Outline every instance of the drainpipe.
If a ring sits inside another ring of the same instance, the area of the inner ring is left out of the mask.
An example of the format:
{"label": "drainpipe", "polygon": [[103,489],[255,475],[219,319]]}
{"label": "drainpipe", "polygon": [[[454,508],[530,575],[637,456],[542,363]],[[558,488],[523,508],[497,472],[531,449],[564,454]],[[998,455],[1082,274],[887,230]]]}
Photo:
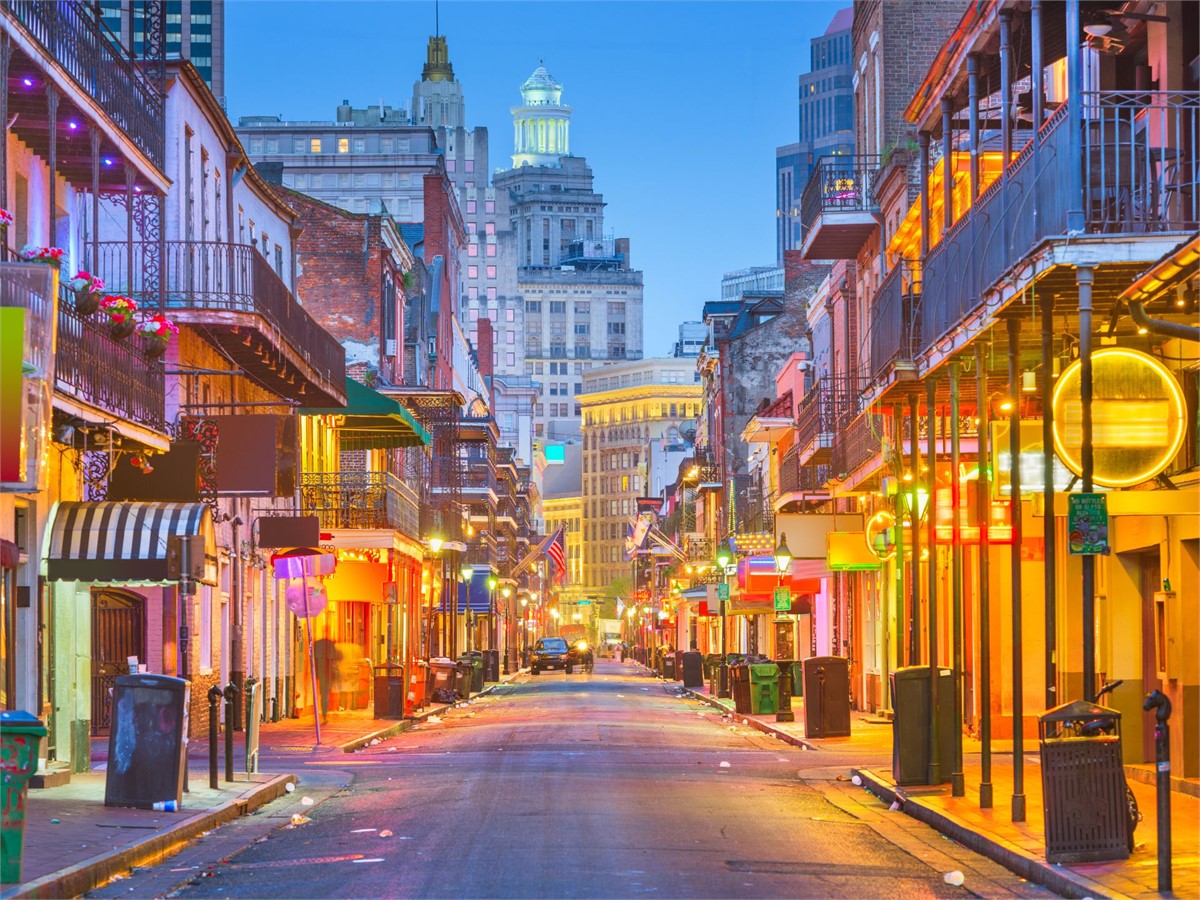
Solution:
{"label": "drainpipe", "polygon": [[[1080,337],[1079,349],[1081,365],[1080,380],[1081,420],[1081,491],[1090,494],[1093,490],[1094,455],[1093,450],[1093,421],[1092,304],[1093,269],[1086,267],[1076,269]],[[1095,703],[1095,556],[1086,554],[1080,558],[1082,573],[1082,606],[1081,610],[1083,649],[1082,671],[1084,700]]]}
{"label": "drainpipe", "polygon": [[[1067,167],[1068,175],[1068,201],[1067,224],[1068,234],[1082,233],[1084,229],[1082,154],[1082,91],[1083,87],[1080,9],[1079,0],[1066,0],[1065,29],[1068,87],[1067,119],[1068,137],[1068,157],[1071,162]],[[1092,688],[1085,686],[1086,693],[1090,694]]]}
{"label": "drainpipe", "polygon": [[970,54],[967,60],[968,84],[969,142],[970,162],[970,176],[969,195],[973,206],[978,196],[980,180],[979,133],[979,62],[976,54]]}
{"label": "drainpipe", "polygon": [[1151,318],[1146,315],[1142,302],[1128,301],[1128,306],[1131,317],[1135,324],[1149,332],[1175,338],[1192,341],[1200,341],[1200,327]]}

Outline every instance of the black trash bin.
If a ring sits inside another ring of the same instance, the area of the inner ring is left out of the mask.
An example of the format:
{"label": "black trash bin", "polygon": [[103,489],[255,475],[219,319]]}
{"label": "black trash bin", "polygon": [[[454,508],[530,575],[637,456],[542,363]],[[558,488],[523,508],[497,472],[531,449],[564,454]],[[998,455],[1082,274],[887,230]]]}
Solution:
{"label": "black trash bin", "polygon": [[742,714],[748,714],[752,713],[751,704],[751,690],[749,666],[740,658],[738,661],[728,666],[728,675],[730,682],[730,688],[735,706],[735,712]]}
{"label": "black trash bin", "polygon": [[390,663],[374,666],[374,719],[402,719],[404,714],[405,683],[403,665]]}
{"label": "black trash bin", "polygon": [[476,675],[477,671],[482,678],[482,663],[469,656],[461,656],[456,659],[456,672],[455,689],[457,694],[464,699],[468,698],[475,689]]}
{"label": "black trash bin", "polygon": [[662,676],[665,680],[672,681],[676,680],[676,653],[672,651],[670,652],[663,652],[661,659],[661,670]]}
{"label": "black trash bin", "polygon": [[850,735],[850,713],[848,659],[841,657],[826,656],[808,658],[803,661],[804,708],[806,736],[812,738],[842,737]]}
{"label": "black trash bin", "polygon": [[1079,700],[1050,709],[1039,718],[1040,756],[1043,793],[1046,858],[1049,863],[1070,863],[1128,859],[1132,837],[1121,751],[1120,711]]}
{"label": "black trash bin", "polygon": [[472,687],[472,691],[477,692],[482,691],[486,677],[486,668],[487,662],[483,651],[479,650],[472,650],[463,655],[471,658],[476,665],[476,669],[473,676]]}
{"label": "black trash bin", "polygon": [[681,670],[683,683],[686,688],[695,688],[702,687],[704,683],[704,657],[697,649],[680,653]]}
{"label": "black trash bin", "polygon": [[483,651],[484,663],[484,678],[485,682],[498,682],[500,674],[500,650],[494,649],[487,649]]}
{"label": "black trash bin", "polygon": [[[929,785],[929,735],[930,731],[929,666],[910,666],[895,670],[890,675],[893,704],[893,779],[897,785]],[[956,748],[955,740],[954,675],[952,670],[939,668],[937,717],[940,783],[950,782]]]}
{"label": "black trash bin", "polygon": [[[116,677],[114,686],[104,805],[174,811],[181,808],[185,768],[185,741],[188,718],[189,682],[183,679],[157,674],[131,674]],[[225,727],[232,728],[233,722],[227,722]]]}

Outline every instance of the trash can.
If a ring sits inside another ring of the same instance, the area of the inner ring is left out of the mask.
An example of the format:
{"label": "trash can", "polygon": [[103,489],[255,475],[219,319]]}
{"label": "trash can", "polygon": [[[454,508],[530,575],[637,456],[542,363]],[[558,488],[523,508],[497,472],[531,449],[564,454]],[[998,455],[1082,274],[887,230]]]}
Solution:
{"label": "trash can", "polygon": [[[897,785],[929,785],[929,736],[930,730],[929,681],[929,666],[911,666],[898,669],[890,674],[893,703],[893,779]],[[954,675],[951,669],[939,668],[937,721],[940,783],[950,782],[956,748],[955,742]]]}
{"label": "trash can", "polygon": [[813,738],[850,736],[850,715],[848,659],[839,657],[825,656],[821,657],[811,657],[803,661],[803,676],[806,737]]}
{"label": "trash can", "polygon": [[497,649],[488,649],[483,651],[484,657],[484,678],[485,682],[498,682],[500,679],[500,651]]}
{"label": "trash can", "polygon": [[778,688],[779,668],[773,663],[750,663],[745,667],[748,671],[750,691],[750,712],[754,714],[776,713],[778,706]]}
{"label": "trash can", "polygon": [[181,809],[185,766],[189,687],[187,680],[169,676],[143,673],[118,676],[114,684],[104,804],[108,806],[176,810]]}
{"label": "trash can", "polygon": [[390,663],[374,666],[374,719],[402,719],[404,713],[405,683],[403,666],[399,664]]}
{"label": "trash can", "polygon": [[456,673],[454,689],[459,698],[464,699],[469,698],[473,688],[475,666],[470,657],[460,657],[455,664]]}
{"label": "trash can", "polygon": [[443,657],[430,660],[429,665],[426,695],[433,703],[453,703],[456,698],[456,669],[455,662]]}
{"label": "trash can", "polygon": [[676,655],[674,651],[663,653],[661,659],[661,668],[662,676],[665,680],[670,681],[676,680]]}
{"label": "trash can", "polygon": [[792,698],[803,697],[803,660],[796,660],[791,663],[792,691]]}
{"label": "trash can", "polygon": [[429,678],[428,671],[428,664],[421,660],[416,663],[408,678],[408,688],[406,698],[406,715],[413,715],[426,704],[426,690]]}
{"label": "trash can", "polygon": [[752,712],[751,705],[751,688],[748,666],[740,660],[728,666],[731,693],[735,703],[735,712],[742,714],[748,714]]}
{"label": "trash can", "polygon": [[260,747],[260,726],[262,715],[260,707],[262,696],[262,682],[251,677],[246,679],[244,694],[245,730],[245,770],[247,774],[257,774],[258,770]]}
{"label": "trash can", "polygon": [[1116,710],[1079,700],[1050,709],[1039,718],[1040,757],[1044,807],[1044,821],[1047,861],[1051,863],[1071,863],[1127,859],[1130,852],[1130,825],[1121,752],[1120,725],[1121,714]]}
{"label": "trash can", "polygon": [[680,669],[683,683],[685,688],[695,688],[702,687],[704,683],[704,657],[697,649],[680,653]]}
{"label": "trash can", "polygon": [[483,657],[479,651],[473,651],[458,658],[457,662],[460,664],[470,664],[472,667],[471,678],[469,684],[469,692],[478,692],[483,690],[484,680]]}
{"label": "trash can", "polygon": [[0,712],[0,754],[3,758],[3,764],[0,768],[0,788],[3,792],[2,820],[0,830],[0,883],[20,883],[21,875],[28,781],[37,772],[41,739],[46,736],[47,730],[40,720],[28,712],[14,710]]}

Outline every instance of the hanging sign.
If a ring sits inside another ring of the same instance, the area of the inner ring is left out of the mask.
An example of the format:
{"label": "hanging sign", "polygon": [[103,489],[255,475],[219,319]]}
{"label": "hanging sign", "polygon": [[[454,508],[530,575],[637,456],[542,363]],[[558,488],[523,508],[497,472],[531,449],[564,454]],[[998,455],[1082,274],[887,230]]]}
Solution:
{"label": "hanging sign", "polygon": [[781,612],[788,612],[791,608],[791,593],[789,588],[785,586],[781,586],[776,588],[774,592],[774,610]]}
{"label": "hanging sign", "polygon": [[1068,495],[1068,550],[1071,555],[1108,555],[1110,551],[1108,540],[1107,498],[1105,494],[1097,493],[1077,493]]}

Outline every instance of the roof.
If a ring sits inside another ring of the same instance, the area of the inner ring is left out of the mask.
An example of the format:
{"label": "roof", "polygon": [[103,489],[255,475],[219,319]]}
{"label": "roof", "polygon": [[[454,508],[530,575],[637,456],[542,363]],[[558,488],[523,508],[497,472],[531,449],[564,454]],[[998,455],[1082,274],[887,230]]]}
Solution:
{"label": "roof", "polygon": [[353,379],[346,378],[347,401],[345,408],[300,408],[300,415],[332,415],[337,417],[337,428],[342,449],[383,449],[431,443],[430,435],[401,403],[376,391]]}
{"label": "roof", "polygon": [[406,244],[415,251],[417,244],[422,243],[424,239],[424,223],[397,223],[401,234]]}
{"label": "roof", "polygon": [[848,7],[838,11],[825,31],[823,36],[828,36],[838,32],[851,30],[853,22],[853,7]]}
{"label": "roof", "polygon": [[569,443],[564,445],[564,461],[559,464],[547,465],[542,472],[542,499],[547,500],[558,498],[578,496],[582,495],[582,443]]}

